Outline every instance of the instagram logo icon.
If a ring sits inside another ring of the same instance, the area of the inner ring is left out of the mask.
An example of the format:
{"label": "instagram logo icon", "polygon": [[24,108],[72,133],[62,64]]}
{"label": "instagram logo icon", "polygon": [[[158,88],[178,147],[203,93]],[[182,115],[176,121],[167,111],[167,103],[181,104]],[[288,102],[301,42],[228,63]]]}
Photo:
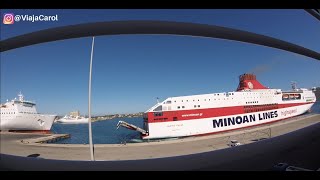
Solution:
{"label": "instagram logo icon", "polygon": [[3,24],[13,24],[14,22],[14,14],[10,13],[6,13],[8,14],[4,14],[3,20]]}

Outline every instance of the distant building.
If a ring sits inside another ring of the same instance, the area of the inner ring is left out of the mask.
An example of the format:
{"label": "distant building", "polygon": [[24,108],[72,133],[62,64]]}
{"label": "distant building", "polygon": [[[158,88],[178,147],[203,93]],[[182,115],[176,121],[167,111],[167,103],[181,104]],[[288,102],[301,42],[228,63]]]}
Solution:
{"label": "distant building", "polygon": [[78,111],[73,111],[69,113],[71,117],[72,116],[76,116],[74,117],[79,116],[80,116],[80,112]]}

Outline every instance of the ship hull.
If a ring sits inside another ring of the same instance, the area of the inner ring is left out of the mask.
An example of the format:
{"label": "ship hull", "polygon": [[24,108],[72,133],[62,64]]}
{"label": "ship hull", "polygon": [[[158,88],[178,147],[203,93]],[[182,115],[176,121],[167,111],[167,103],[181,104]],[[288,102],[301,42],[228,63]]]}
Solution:
{"label": "ship hull", "polygon": [[204,118],[199,118],[186,120],[163,122],[148,123],[149,135],[141,137],[144,139],[157,139],[164,138],[181,137],[202,135],[211,134],[245,128],[253,126],[258,126],[264,124],[271,123],[287,119],[288,118],[300,115],[307,112],[311,108],[314,103],[309,103],[285,108],[280,108],[276,109],[251,113],[245,113],[214,117]]}
{"label": "ship hull", "polygon": [[78,120],[74,119],[75,120],[71,119],[73,120],[67,119],[62,119],[64,118],[60,119],[56,121],[57,123],[70,124],[79,124],[88,123],[88,119],[87,118],[83,119],[76,119]]}
{"label": "ship hull", "polygon": [[51,128],[54,121],[56,117],[56,115],[52,115],[32,114],[17,114],[6,118],[2,118],[0,124],[0,130],[3,131],[40,131],[38,132],[45,131],[50,131]]}

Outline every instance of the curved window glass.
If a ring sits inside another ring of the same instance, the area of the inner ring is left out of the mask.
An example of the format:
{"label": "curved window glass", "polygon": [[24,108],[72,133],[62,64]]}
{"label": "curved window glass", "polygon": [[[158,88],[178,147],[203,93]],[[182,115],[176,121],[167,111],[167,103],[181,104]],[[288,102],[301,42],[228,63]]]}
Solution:
{"label": "curved window glass", "polygon": [[154,109],[154,111],[162,111],[162,105],[159,106]]}

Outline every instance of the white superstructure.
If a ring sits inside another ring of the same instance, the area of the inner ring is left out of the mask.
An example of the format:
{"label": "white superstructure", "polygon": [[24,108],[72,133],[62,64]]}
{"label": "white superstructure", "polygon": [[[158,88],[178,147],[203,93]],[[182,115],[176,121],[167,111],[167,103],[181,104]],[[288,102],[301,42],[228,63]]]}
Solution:
{"label": "white superstructure", "polygon": [[19,99],[17,100],[16,98],[12,100],[0,105],[1,118],[0,125],[0,130],[2,131],[6,130],[11,131],[9,130],[22,131],[48,131],[51,129],[53,122],[56,117],[56,115],[41,114],[37,113],[36,106],[34,102],[24,100],[24,96],[20,93],[18,95]]}
{"label": "white superstructure", "polygon": [[88,123],[88,118],[83,117],[81,116],[77,116],[67,115],[62,118],[57,120],[56,122],[59,123],[71,124],[75,124]]}

